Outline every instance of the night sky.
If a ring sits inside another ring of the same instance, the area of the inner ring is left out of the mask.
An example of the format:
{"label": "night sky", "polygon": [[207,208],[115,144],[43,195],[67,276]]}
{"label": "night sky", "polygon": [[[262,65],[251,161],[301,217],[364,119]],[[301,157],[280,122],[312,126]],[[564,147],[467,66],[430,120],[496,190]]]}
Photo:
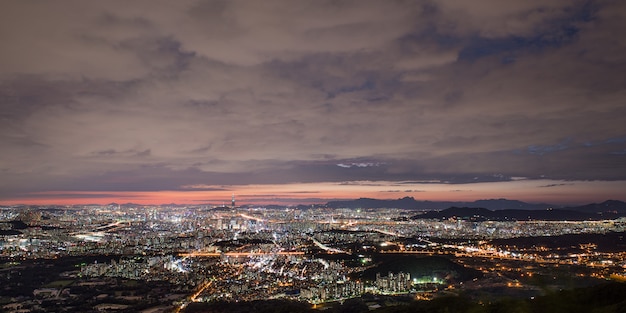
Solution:
{"label": "night sky", "polygon": [[392,198],[410,196],[423,200],[467,200],[505,198],[536,202],[575,204],[626,198],[626,1],[522,0],[342,1],[0,1],[0,7],[0,204],[130,203],[228,203],[233,192],[239,203],[309,203],[361,197]]}

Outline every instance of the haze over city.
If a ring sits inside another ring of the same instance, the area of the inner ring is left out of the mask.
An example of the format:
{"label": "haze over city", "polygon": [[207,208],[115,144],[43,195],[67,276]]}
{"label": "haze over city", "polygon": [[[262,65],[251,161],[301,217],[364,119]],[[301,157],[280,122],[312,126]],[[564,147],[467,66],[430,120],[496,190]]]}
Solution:
{"label": "haze over city", "polygon": [[262,204],[322,203],[328,200],[367,197],[389,199],[411,196],[419,200],[468,200],[504,198],[561,204],[582,204],[612,199],[624,200],[626,181],[626,47],[626,5],[621,1],[439,1],[0,1],[0,204],[173,203],[227,203],[234,192],[239,203]]}

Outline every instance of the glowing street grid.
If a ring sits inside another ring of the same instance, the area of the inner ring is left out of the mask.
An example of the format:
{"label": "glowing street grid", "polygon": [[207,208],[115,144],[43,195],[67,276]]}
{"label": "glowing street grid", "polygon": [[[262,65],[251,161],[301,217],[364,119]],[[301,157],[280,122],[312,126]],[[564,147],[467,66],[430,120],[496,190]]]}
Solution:
{"label": "glowing street grid", "polygon": [[12,220],[19,215],[33,226],[45,224],[49,227],[31,227],[24,229],[22,234],[2,237],[0,244],[0,256],[15,260],[60,258],[67,256],[116,255],[111,261],[82,264],[78,275],[82,277],[114,277],[144,281],[166,281],[186,288],[188,294],[173,301],[180,310],[191,302],[223,300],[236,301],[283,298],[305,301],[315,304],[358,297],[364,294],[411,295],[419,299],[429,298],[437,291],[471,288],[473,282],[465,282],[454,272],[442,272],[416,277],[407,272],[395,271],[376,272],[377,260],[386,256],[451,256],[459,263],[480,271],[482,283],[532,290],[537,288],[500,273],[515,271],[519,278],[570,265],[579,276],[606,278],[622,275],[626,266],[626,252],[599,253],[592,244],[580,246],[580,253],[566,253],[539,246],[528,248],[495,244],[494,240],[526,236],[554,236],[572,234],[600,234],[626,231],[626,219],[572,222],[560,221],[475,221],[459,218],[441,220],[405,218],[420,212],[397,209],[360,210],[315,208],[303,209],[180,207],[142,207],[122,209],[116,206],[90,206],[74,209],[17,212],[6,207],[1,212],[3,220]]}

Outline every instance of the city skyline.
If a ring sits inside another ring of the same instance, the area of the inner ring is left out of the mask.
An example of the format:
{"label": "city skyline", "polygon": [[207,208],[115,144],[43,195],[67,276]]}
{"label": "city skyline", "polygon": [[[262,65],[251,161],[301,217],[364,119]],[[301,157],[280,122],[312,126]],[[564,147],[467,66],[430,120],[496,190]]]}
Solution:
{"label": "city skyline", "polygon": [[173,203],[230,203],[233,192],[241,204],[303,204],[364,197],[394,199],[409,196],[419,200],[469,201],[496,198],[559,204],[584,204],[612,199],[623,200],[626,183],[626,77],[626,40],[619,35],[626,26],[626,4],[615,1],[528,1],[518,3],[484,0],[470,2],[444,1],[191,1],[180,3],[145,1],[110,1],[0,2],[0,121],[0,204]]}

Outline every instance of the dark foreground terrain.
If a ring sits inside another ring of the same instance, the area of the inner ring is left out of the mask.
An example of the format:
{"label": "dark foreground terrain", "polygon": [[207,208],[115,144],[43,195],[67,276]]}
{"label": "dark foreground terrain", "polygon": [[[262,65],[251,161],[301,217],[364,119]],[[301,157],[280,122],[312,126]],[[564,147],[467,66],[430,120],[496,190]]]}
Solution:
{"label": "dark foreground terrain", "polygon": [[463,295],[457,296],[442,296],[429,301],[414,301],[407,299],[395,299],[387,297],[365,296],[359,299],[348,300],[343,303],[325,307],[321,310],[312,308],[309,304],[297,302],[274,300],[237,303],[218,302],[212,303],[195,303],[188,306],[185,312],[190,313],[223,313],[230,312],[237,313],[241,312],[270,313],[295,312],[360,313],[364,312],[383,313],[503,313],[586,313],[590,312],[599,313],[621,313],[626,312],[626,283],[613,282],[591,287],[560,291],[537,297],[525,299],[504,298],[491,302],[484,302],[471,299]]}

